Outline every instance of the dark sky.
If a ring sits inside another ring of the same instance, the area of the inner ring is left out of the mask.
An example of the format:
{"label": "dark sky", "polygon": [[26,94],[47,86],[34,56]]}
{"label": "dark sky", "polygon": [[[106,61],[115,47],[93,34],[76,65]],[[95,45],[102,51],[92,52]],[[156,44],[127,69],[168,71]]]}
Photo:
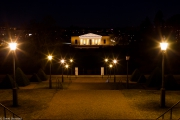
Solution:
{"label": "dark sky", "polygon": [[50,15],[55,19],[60,26],[67,26],[67,27],[72,25],[76,26],[91,27],[117,27],[132,26],[136,26],[140,24],[146,17],[146,16],[150,18],[151,22],[153,21],[154,17],[158,10],[162,10],[165,20],[175,14],[180,14],[180,0],[123,0],[125,1],[119,0],[22,0],[1,0],[0,5],[0,21],[9,21],[14,25],[28,22],[29,20],[34,19],[41,20],[43,16]]}

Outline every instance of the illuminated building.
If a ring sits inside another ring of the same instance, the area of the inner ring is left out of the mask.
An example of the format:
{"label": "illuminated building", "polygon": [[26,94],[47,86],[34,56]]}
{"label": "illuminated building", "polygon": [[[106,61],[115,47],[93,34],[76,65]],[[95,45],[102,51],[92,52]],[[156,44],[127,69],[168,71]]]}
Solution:
{"label": "illuminated building", "polygon": [[110,36],[103,36],[91,33],[87,33],[89,34],[86,34],[78,36],[72,36],[71,39],[71,45],[75,47],[76,48],[99,48],[101,46],[111,46],[115,44],[110,40]]}

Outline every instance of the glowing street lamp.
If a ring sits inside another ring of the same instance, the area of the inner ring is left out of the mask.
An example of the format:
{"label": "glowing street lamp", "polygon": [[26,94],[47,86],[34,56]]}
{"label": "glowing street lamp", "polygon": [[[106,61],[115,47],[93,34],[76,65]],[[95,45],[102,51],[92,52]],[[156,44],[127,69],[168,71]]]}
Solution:
{"label": "glowing street lamp", "polygon": [[117,60],[114,59],[113,62],[115,65],[117,62]]}
{"label": "glowing street lamp", "polygon": [[165,107],[165,93],[164,80],[164,55],[166,51],[168,44],[169,43],[164,42],[162,43],[160,43],[161,48],[162,52],[162,85],[161,92],[160,101],[160,105],[161,107]]}
{"label": "glowing street lamp", "polygon": [[67,64],[66,63],[65,67],[67,70],[67,79],[68,77],[68,71],[69,65]]}
{"label": "glowing street lamp", "polygon": [[115,70],[115,66],[117,62],[117,60],[115,59],[113,60],[114,68],[114,82],[116,82]]}
{"label": "glowing street lamp", "polygon": [[70,67],[71,65],[71,70],[70,81],[71,79],[72,71],[72,67],[73,59],[70,59],[70,65],[71,63]]}
{"label": "glowing street lamp", "polygon": [[67,68],[70,66],[67,64],[64,66]]}
{"label": "glowing street lamp", "polygon": [[126,86],[127,90],[129,87],[128,74],[128,62],[130,58],[130,56],[126,56],[127,66],[127,82]]}
{"label": "glowing street lamp", "polygon": [[63,65],[65,62],[64,58],[63,60],[62,58],[61,61],[60,61],[62,65],[62,82],[64,82],[63,75]]}
{"label": "glowing street lamp", "polygon": [[105,61],[106,65],[106,76],[107,74],[107,67],[108,59],[106,57]]}
{"label": "glowing street lamp", "polygon": [[50,72],[49,85],[50,90],[52,87],[51,74],[51,68],[52,56],[50,55],[49,54],[48,59],[50,62]]}
{"label": "glowing street lamp", "polygon": [[13,106],[16,106],[14,107],[18,106],[18,101],[17,88],[16,84],[15,71],[15,51],[17,47],[17,43],[13,42],[11,42],[10,44],[9,42],[9,47],[12,52],[13,58],[13,76],[14,80],[13,84],[14,82],[13,87]]}
{"label": "glowing street lamp", "polygon": [[162,42],[164,43],[160,43],[161,49],[162,51],[166,51],[168,44],[169,43]]}
{"label": "glowing street lamp", "polygon": [[111,78],[111,68],[114,66],[111,64],[109,65],[110,71],[110,80]]}
{"label": "glowing street lamp", "polygon": [[52,60],[52,56],[50,54],[48,57],[48,60]]}
{"label": "glowing street lamp", "polygon": [[73,59],[70,59],[71,64],[73,61]]}
{"label": "glowing street lamp", "polygon": [[63,60],[62,58],[61,63],[64,64],[65,62],[64,58]]}
{"label": "glowing street lamp", "polygon": [[16,50],[17,46],[17,43],[13,42],[11,43],[9,43],[10,50]]}

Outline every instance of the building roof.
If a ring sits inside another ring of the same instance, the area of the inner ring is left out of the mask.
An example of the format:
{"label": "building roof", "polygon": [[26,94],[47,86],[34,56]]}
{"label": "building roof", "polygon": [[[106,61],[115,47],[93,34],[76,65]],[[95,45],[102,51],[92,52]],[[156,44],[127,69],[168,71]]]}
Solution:
{"label": "building roof", "polygon": [[91,33],[87,33],[89,34],[85,34],[78,37],[83,38],[101,38],[103,36]]}

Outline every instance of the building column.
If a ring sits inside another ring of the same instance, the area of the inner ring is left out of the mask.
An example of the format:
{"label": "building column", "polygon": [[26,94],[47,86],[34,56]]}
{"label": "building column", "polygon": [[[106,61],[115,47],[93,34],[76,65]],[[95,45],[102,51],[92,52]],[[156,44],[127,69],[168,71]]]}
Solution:
{"label": "building column", "polygon": [[82,39],[80,39],[80,45],[82,45]]}

